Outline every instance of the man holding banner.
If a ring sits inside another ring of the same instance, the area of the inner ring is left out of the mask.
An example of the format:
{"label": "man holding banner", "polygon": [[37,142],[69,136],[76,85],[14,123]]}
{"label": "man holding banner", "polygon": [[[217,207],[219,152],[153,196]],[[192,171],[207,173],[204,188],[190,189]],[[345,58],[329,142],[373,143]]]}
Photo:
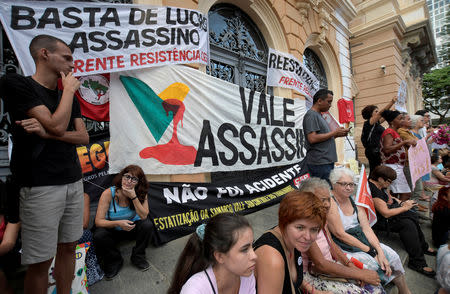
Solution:
{"label": "man holding banner", "polygon": [[343,137],[347,135],[349,131],[347,128],[339,127],[332,131],[330,129],[326,121],[322,116],[321,113],[328,111],[330,109],[333,98],[333,92],[326,89],[321,89],[313,96],[313,105],[309,111],[305,114],[303,122],[303,128],[306,139],[306,147],[307,151],[306,158],[308,168],[312,177],[318,177],[329,181],[329,176],[334,167],[334,164],[337,160],[336,146],[335,143],[334,138],[339,137]]}
{"label": "man holding banner", "polygon": [[[20,190],[20,216],[22,223],[22,236],[23,248],[22,263],[29,265],[25,279],[24,293],[46,293],[48,285],[48,270],[54,256],[56,255],[54,273],[58,293],[70,293],[74,270],[76,241],[82,236],[83,187],[81,177],[81,169],[77,159],[76,144],[88,144],[89,137],[82,119],[79,106],[74,94],[79,86],[79,81],[72,76],[73,62],[71,49],[61,40],[49,35],[38,35],[31,42],[29,48],[37,69],[33,76],[24,77],[16,74],[7,75],[2,78],[0,85],[1,95],[15,123],[12,129],[13,143],[11,162],[11,170]],[[60,77],[64,90],[58,92],[57,83]]]}

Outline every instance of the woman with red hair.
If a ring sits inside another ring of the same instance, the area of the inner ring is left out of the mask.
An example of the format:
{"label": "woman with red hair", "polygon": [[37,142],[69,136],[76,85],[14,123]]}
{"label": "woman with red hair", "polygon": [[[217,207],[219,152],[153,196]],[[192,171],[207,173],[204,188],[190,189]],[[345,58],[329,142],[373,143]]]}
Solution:
{"label": "woman with red hair", "polygon": [[434,245],[438,248],[443,244],[446,244],[449,236],[450,224],[450,187],[442,187],[439,191],[437,201],[433,204],[432,209],[433,214],[432,225],[432,237]]}
{"label": "woman with red hair", "polygon": [[300,192],[296,190],[287,194],[280,204],[278,215],[278,226],[262,235],[254,244],[255,252],[258,257],[256,265],[257,286],[258,294],[271,294],[275,293],[288,294],[300,294],[302,289],[309,293],[332,293],[315,290],[313,286],[303,280],[303,269],[302,254],[306,254],[312,244],[314,243],[319,232],[324,227],[326,220],[326,210],[320,199],[310,192]]}

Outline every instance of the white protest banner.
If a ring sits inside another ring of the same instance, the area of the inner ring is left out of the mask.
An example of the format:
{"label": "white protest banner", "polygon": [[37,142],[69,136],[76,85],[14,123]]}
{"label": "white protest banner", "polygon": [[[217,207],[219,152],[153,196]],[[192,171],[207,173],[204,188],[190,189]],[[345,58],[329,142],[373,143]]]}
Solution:
{"label": "white protest banner", "polygon": [[304,100],[270,96],[249,90],[213,77],[186,66],[165,66],[148,69],[111,74],[110,119],[110,173],[119,172],[125,166],[132,163],[140,165],[147,174],[171,174],[245,170],[284,165],[301,161],[305,156],[302,122],[306,109]]}
{"label": "white protest banner", "polygon": [[267,86],[271,86],[294,89],[299,92],[311,101],[314,95],[319,89],[319,80],[307,69],[305,65],[293,56],[293,55],[277,51],[269,47],[269,52],[267,72]]}
{"label": "white protest banner", "polygon": [[416,181],[421,177],[427,174],[431,173],[431,163],[430,154],[424,137],[420,140],[418,140],[416,146],[410,146],[408,150],[408,154],[409,166],[413,188],[414,189]]}
{"label": "white protest banner", "polygon": [[397,97],[397,101],[395,104],[395,109],[402,112],[407,112],[406,105],[406,98],[407,92],[406,85],[407,87],[405,80],[403,80],[399,86],[398,91]]}
{"label": "white protest banner", "polygon": [[74,64],[74,74],[78,76],[135,69],[170,64],[197,63],[207,64],[209,59],[208,44],[208,25],[207,16],[195,10],[180,8],[125,4],[78,2],[15,1],[1,1],[0,2],[0,19],[18,59],[20,65],[25,75],[34,74],[35,66],[28,49],[31,40],[35,37],[42,34],[54,36],[64,41],[73,50]]}

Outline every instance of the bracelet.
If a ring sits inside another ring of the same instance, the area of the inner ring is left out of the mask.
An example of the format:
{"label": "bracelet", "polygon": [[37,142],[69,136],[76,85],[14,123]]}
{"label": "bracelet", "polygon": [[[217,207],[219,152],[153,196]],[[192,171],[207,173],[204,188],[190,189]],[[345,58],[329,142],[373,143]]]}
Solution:
{"label": "bracelet", "polygon": [[137,196],[133,198],[131,198],[131,201],[133,201],[138,198]]}
{"label": "bracelet", "polygon": [[348,266],[351,261],[349,258],[345,263],[345,266]]}

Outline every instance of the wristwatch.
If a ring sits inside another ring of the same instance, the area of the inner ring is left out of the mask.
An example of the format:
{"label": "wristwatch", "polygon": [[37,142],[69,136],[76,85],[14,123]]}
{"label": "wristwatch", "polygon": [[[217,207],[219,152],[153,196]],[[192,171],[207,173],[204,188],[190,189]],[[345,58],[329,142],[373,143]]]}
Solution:
{"label": "wristwatch", "polygon": [[366,253],[373,257],[374,258],[376,257],[377,253],[376,249],[374,247],[370,246],[369,246],[370,248]]}

